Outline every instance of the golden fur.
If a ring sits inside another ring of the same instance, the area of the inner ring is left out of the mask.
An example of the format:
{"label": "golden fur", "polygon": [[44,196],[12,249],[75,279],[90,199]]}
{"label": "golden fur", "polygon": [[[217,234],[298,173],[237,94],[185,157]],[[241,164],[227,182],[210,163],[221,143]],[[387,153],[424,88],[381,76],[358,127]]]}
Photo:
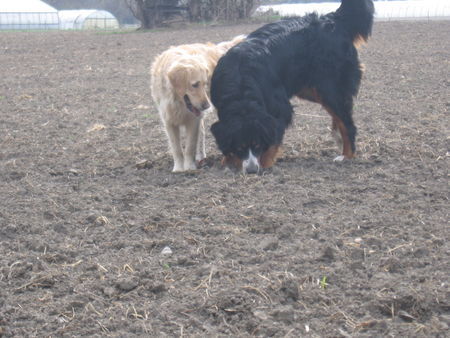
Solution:
{"label": "golden fur", "polygon": [[[203,120],[204,113],[210,109],[209,88],[212,73],[220,57],[230,48],[243,40],[245,36],[239,36],[230,41],[217,44],[208,43],[204,44],[199,43],[172,47],[156,57],[151,67],[151,90],[153,99],[157,107],[168,137],[170,149],[174,160],[173,172],[187,171],[196,169],[196,160],[200,161],[206,157]],[[183,152],[181,141],[181,128],[186,130],[186,144]]]}

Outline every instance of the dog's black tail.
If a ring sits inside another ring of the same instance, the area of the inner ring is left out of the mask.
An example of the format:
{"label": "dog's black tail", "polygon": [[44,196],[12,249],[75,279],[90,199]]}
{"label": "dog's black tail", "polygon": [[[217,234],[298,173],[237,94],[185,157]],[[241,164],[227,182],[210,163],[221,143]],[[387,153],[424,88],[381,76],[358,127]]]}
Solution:
{"label": "dog's black tail", "polygon": [[355,44],[363,41],[366,42],[371,34],[374,14],[374,6],[372,0],[341,0],[341,5],[335,13],[338,20],[345,28],[350,35]]}

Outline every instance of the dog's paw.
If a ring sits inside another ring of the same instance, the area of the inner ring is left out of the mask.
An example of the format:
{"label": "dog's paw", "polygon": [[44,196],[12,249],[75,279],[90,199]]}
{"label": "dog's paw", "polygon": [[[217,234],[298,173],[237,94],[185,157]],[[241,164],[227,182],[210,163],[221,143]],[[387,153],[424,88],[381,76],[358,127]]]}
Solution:
{"label": "dog's paw", "polygon": [[198,153],[197,155],[196,153],[195,159],[197,162],[201,162],[202,161],[206,158],[206,154],[204,153]]}
{"label": "dog's paw", "polygon": [[197,168],[196,164],[194,163],[196,162],[187,162],[186,164],[185,162],[184,169],[185,171],[189,171],[196,170]]}
{"label": "dog's paw", "polygon": [[173,173],[177,173],[182,172],[184,171],[184,167],[183,166],[179,164],[175,164],[172,170]]}
{"label": "dog's paw", "polygon": [[345,156],[344,155],[340,155],[336,157],[336,159],[335,157],[333,161],[336,162],[343,162],[345,160]]}

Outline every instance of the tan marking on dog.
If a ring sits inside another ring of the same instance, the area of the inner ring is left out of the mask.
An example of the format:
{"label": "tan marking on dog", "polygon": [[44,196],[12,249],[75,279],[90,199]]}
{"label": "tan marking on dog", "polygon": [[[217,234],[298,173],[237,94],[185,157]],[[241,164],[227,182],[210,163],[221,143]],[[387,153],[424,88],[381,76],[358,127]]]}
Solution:
{"label": "tan marking on dog", "polygon": [[273,166],[277,159],[277,158],[281,157],[282,153],[282,149],[280,145],[274,145],[268,148],[268,150],[262,154],[259,161],[262,168],[269,168]]}

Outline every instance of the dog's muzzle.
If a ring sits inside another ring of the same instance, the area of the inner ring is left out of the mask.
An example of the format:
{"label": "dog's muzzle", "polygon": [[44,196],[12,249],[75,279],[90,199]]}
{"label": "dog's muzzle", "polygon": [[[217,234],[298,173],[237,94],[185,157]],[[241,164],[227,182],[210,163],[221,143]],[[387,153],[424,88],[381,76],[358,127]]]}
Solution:
{"label": "dog's muzzle", "polygon": [[246,174],[255,174],[259,172],[260,168],[260,166],[258,158],[255,156],[253,154],[251,150],[249,150],[249,157],[245,160],[243,160],[242,165],[242,169],[245,175]]}
{"label": "dog's muzzle", "polygon": [[210,108],[210,103],[207,101],[203,102],[200,108],[202,109],[200,109],[196,108],[192,103],[188,95],[184,95],[184,101],[187,108],[187,109],[198,117],[200,116],[202,112],[209,108]]}

